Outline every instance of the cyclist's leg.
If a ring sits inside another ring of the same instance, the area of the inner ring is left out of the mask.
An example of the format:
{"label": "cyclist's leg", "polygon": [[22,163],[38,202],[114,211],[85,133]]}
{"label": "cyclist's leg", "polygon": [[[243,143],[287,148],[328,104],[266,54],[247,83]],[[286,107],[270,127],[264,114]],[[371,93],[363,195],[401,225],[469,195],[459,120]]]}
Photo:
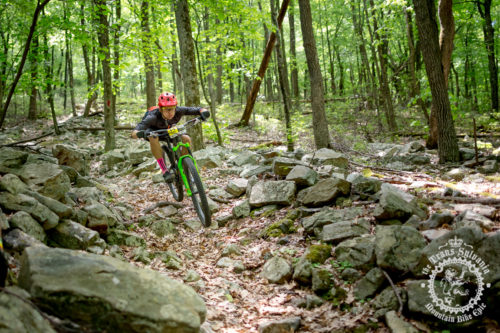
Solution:
{"label": "cyclist's leg", "polygon": [[163,175],[166,180],[171,178],[169,171],[166,165],[166,162],[163,157],[163,153],[159,140],[159,138],[149,138],[150,146],[153,155],[157,161]]}
{"label": "cyclist's leg", "polygon": [[[190,147],[192,145],[191,138],[187,135],[182,135],[181,138],[182,142],[185,143],[189,143]],[[188,154],[188,150],[184,147],[181,148],[181,153],[182,155],[186,155]]]}

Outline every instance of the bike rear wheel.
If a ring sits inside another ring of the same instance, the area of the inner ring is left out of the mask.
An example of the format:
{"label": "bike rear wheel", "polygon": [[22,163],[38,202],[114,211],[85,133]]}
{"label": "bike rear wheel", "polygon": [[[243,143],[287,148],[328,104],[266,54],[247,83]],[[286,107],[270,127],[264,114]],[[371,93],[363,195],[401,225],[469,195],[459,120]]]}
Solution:
{"label": "bike rear wheel", "polygon": [[[174,199],[175,200],[179,202],[183,201],[183,185],[181,177],[178,168],[172,165],[170,171],[174,174],[174,178],[172,182],[167,182],[167,184]],[[163,151],[163,157],[165,161],[169,158],[168,157],[165,151]]]}
{"label": "bike rear wheel", "polygon": [[203,226],[208,227],[211,225],[211,213],[209,208],[207,199],[203,185],[201,179],[195,166],[193,162],[190,158],[184,158],[183,160],[184,172],[187,178],[188,183],[190,187],[191,193],[191,197],[196,212]]}

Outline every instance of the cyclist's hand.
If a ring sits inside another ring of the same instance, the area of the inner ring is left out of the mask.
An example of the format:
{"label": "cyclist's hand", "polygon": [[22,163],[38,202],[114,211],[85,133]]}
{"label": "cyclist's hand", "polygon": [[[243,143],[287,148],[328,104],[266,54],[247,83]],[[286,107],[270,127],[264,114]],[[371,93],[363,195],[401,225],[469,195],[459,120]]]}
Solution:
{"label": "cyclist's hand", "polygon": [[137,132],[136,134],[138,138],[142,138],[147,139],[151,132],[151,130],[149,129],[145,129],[147,130],[142,130]]}
{"label": "cyclist's hand", "polygon": [[200,112],[201,116],[201,118],[203,121],[207,120],[210,116],[210,112],[208,110],[204,109],[203,108]]}

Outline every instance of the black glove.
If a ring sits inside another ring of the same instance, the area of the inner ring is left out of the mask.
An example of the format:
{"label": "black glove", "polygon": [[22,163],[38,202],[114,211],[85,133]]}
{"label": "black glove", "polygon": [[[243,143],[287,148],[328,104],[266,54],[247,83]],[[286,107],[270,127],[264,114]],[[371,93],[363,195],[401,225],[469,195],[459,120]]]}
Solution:
{"label": "black glove", "polygon": [[204,110],[200,112],[201,116],[201,118],[203,121],[207,120],[210,116],[210,112],[208,110]]}
{"label": "black glove", "polygon": [[149,135],[150,135],[151,131],[150,129],[145,129],[147,130],[142,130],[137,132],[136,134],[138,138],[145,138],[143,139],[147,140]]}

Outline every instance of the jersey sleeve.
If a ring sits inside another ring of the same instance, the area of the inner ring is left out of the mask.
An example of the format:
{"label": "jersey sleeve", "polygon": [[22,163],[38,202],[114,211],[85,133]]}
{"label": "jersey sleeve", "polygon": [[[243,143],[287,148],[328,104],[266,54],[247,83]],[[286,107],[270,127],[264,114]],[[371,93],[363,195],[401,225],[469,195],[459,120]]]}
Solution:
{"label": "jersey sleeve", "polygon": [[145,130],[149,128],[155,127],[156,119],[156,118],[153,113],[147,112],[147,113],[137,125],[134,130],[138,131]]}
{"label": "jersey sleeve", "polygon": [[190,107],[180,106],[179,108],[178,106],[176,112],[179,112],[183,114],[181,115],[197,116],[201,115],[200,114],[201,107]]}

